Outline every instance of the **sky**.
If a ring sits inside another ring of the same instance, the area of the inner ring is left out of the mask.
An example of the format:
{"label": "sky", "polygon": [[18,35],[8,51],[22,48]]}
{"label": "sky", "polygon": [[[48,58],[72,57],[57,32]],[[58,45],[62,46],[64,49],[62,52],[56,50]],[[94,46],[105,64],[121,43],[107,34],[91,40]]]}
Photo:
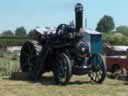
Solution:
{"label": "sky", "polygon": [[52,27],[58,26],[60,23],[64,23],[68,24],[72,19],[73,21],[75,16],[74,13],[74,5],[78,2],[82,3],[84,7],[84,18],[87,18],[87,27],[93,29],[95,29],[98,21],[105,15],[109,15],[113,17],[116,26],[123,25],[128,25],[128,11],[127,13],[128,5],[128,0],[0,0],[0,32],[4,31],[5,30],[10,30],[14,31],[17,27],[23,26],[28,30],[32,29],[38,26],[39,27],[43,27],[47,26]]}

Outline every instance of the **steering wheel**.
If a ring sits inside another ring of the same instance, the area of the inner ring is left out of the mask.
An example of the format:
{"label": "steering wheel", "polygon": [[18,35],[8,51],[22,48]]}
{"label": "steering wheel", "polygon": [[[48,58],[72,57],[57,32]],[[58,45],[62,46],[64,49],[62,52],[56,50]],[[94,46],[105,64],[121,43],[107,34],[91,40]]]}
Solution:
{"label": "steering wheel", "polygon": [[68,27],[68,25],[66,24],[60,24],[57,28],[56,32],[56,36],[60,36],[65,34],[63,33],[66,32]]}

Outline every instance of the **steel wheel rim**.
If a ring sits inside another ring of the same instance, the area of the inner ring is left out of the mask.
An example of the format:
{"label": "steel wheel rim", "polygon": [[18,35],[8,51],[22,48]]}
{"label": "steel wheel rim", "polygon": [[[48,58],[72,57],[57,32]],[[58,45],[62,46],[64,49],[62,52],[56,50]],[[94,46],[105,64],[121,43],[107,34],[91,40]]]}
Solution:
{"label": "steel wheel rim", "polygon": [[91,57],[93,58],[91,62],[92,66],[92,70],[89,75],[92,81],[93,80],[95,82],[99,83],[101,81],[102,77],[102,76],[104,73],[104,64],[102,58],[99,56],[93,56],[95,57]]}
{"label": "steel wheel rim", "polygon": [[59,82],[65,82],[67,74],[67,69],[68,71],[67,67],[67,63],[66,59],[61,57],[61,59],[56,63],[58,63],[57,66],[58,76]]}

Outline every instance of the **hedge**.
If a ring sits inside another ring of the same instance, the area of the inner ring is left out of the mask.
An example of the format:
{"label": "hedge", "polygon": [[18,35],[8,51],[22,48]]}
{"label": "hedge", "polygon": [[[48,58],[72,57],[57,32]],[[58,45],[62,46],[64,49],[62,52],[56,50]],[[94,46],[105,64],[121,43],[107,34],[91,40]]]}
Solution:
{"label": "hedge", "polygon": [[26,37],[0,37],[0,45],[1,47],[6,46],[20,46],[25,42],[28,40],[30,40],[30,38]]}

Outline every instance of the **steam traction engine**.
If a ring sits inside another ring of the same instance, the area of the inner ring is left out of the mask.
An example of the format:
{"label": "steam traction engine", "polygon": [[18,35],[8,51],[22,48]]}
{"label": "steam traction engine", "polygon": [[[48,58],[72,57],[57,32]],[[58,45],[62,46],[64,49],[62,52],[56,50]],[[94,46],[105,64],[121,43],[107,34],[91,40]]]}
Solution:
{"label": "steam traction engine", "polygon": [[104,80],[106,76],[106,66],[103,61],[101,55],[97,54],[91,54],[89,51],[89,47],[85,40],[84,42],[82,39],[84,30],[82,30],[83,24],[83,8],[82,4],[78,3],[75,7],[75,26],[68,25],[64,24],[61,24],[57,27],[55,32],[51,31],[42,30],[39,28],[33,30],[32,34],[33,40],[28,41],[22,46],[20,60],[21,70],[24,72],[31,72],[31,78],[35,79],[35,80],[39,78],[44,72],[48,72],[52,70],[54,79],[57,84],[67,84],[71,78],[72,74],[79,75],[83,75],[88,74],[91,80],[97,83],[102,83]]}

